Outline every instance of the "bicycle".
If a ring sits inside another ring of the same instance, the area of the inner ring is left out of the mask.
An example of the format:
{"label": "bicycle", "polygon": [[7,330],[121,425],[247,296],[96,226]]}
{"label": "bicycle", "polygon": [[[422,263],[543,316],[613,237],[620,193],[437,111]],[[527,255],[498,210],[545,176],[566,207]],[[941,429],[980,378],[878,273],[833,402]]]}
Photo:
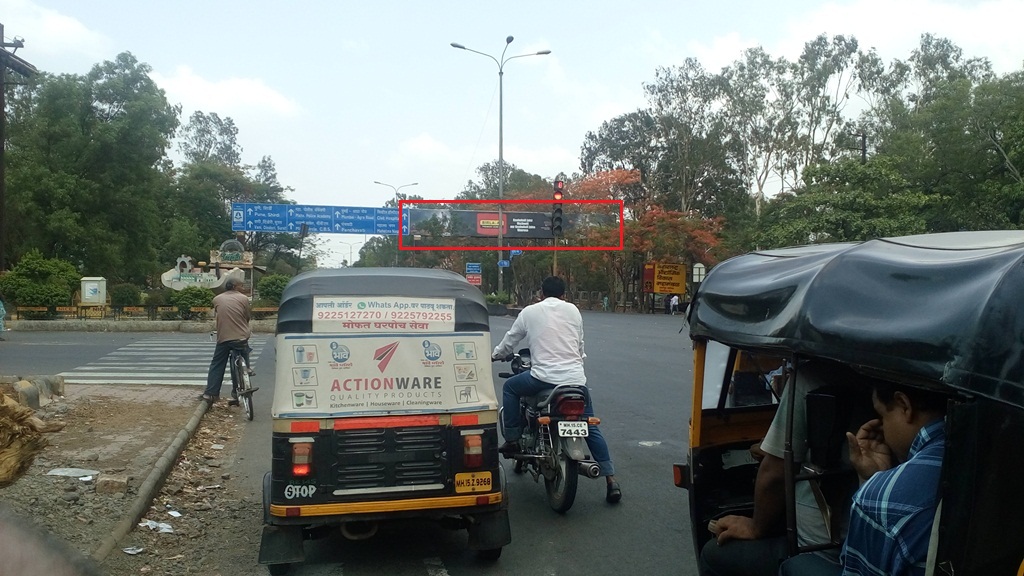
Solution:
{"label": "bicycle", "polygon": [[[248,420],[252,421],[254,417],[254,408],[252,394],[259,388],[252,386],[249,363],[247,356],[252,349],[246,341],[246,352],[239,348],[232,347],[229,351],[228,363],[232,385],[232,400],[228,402],[230,406],[241,404],[245,411]],[[210,334],[210,341],[214,340],[217,332],[213,330]]]}
{"label": "bicycle", "polygon": [[242,350],[233,347],[229,352],[229,365],[231,372],[232,390],[232,394],[241,404],[245,411],[248,420],[252,422],[254,415],[254,409],[252,395],[257,389],[251,385],[250,367],[245,355]]}

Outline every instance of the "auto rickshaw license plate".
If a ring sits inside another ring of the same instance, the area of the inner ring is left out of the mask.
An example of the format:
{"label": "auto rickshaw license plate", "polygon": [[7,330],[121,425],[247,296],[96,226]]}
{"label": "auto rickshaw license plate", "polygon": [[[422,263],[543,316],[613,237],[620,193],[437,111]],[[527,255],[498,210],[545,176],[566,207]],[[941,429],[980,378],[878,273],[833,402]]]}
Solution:
{"label": "auto rickshaw license plate", "polygon": [[491,472],[472,472],[468,473],[457,473],[455,477],[455,483],[456,493],[477,492],[487,492],[492,490],[492,476]]}
{"label": "auto rickshaw license plate", "polygon": [[587,422],[583,421],[558,421],[558,435],[564,437],[587,437],[589,434],[589,427]]}

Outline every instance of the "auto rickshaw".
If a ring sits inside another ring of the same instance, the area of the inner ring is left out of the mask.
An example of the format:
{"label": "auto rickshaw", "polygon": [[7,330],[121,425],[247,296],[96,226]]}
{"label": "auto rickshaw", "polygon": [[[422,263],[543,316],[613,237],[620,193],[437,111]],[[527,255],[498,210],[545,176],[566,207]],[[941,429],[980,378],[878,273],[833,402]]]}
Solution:
{"label": "auto rickshaw", "polygon": [[292,564],[304,561],[303,541],[335,528],[350,539],[369,538],[381,522],[409,518],[426,518],[469,531],[469,546],[487,560],[496,560],[511,537],[505,479],[498,458],[497,404],[492,379],[488,311],[483,295],[463,277],[450,271],[406,268],[349,268],[306,272],[295,277],[283,291],[276,328],[276,362],[271,469],[263,483],[264,526],[259,559],[274,574],[284,574]]}
{"label": "auto rickshaw", "polygon": [[[1024,322],[1024,230],[932,234],[752,252],[716,265],[699,287],[687,315],[694,352],[693,390],[686,463],[674,465],[675,484],[688,490],[692,541],[696,555],[712,536],[708,524],[726,514],[751,514],[758,463],[748,449],[763,437],[779,405],[779,384],[794,381],[789,373],[810,361],[830,362],[852,373],[852,386],[875,379],[919,387],[948,396],[946,451],[942,466],[940,504],[930,538],[927,575],[1024,575]],[[791,452],[786,453],[787,540],[790,554],[842,546],[840,533],[816,544],[796,541],[793,483],[844,477],[845,430],[863,424],[850,415],[854,401],[832,394],[814,398],[809,393],[804,401],[811,462],[794,466]],[[823,505],[822,514],[842,515],[848,494]]]}

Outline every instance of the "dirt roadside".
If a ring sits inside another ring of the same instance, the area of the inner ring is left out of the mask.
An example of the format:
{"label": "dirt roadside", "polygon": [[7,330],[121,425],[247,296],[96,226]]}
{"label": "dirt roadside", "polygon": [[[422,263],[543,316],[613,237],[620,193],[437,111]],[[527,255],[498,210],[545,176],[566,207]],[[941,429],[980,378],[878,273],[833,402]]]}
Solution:
{"label": "dirt roadside", "polygon": [[[1,500],[22,519],[32,523],[85,556],[92,556],[131,508],[153,466],[196,411],[194,388],[153,386],[68,386],[63,396],[37,412],[42,419],[65,422],[64,430],[46,436],[50,443],[36,459],[28,473],[12,485],[0,491]],[[254,573],[261,515],[258,495],[238,493],[233,487],[232,469],[245,419],[240,410],[222,402],[209,409],[144,517],[157,525],[155,529],[137,526],[112,549],[100,565],[100,572],[111,576],[200,574],[230,576]],[[97,480],[102,477],[127,479],[125,492],[97,493]],[[221,542],[237,541],[241,533],[250,541],[237,552],[223,549]],[[46,474],[59,468],[76,468],[100,472],[59,476]]]}

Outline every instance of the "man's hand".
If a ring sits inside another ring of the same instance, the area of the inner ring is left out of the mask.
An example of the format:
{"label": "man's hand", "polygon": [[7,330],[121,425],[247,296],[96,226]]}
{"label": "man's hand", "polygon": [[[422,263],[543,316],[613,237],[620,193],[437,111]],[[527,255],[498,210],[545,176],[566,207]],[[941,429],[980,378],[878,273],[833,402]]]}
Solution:
{"label": "man's hand", "polygon": [[848,432],[846,435],[848,440],[850,460],[861,481],[865,481],[878,471],[888,470],[893,467],[893,455],[889,446],[885,444],[880,419],[874,419],[861,426],[856,435]]}
{"label": "man's hand", "polygon": [[[722,545],[731,540],[754,540],[760,538],[761,536],[756,529],[753,519],[745,516],[729,515],[721,518],[714,522],[714,527],[713,532],[715,532],[718,544]],[[713,529],[710,525],[708,529]]]}

